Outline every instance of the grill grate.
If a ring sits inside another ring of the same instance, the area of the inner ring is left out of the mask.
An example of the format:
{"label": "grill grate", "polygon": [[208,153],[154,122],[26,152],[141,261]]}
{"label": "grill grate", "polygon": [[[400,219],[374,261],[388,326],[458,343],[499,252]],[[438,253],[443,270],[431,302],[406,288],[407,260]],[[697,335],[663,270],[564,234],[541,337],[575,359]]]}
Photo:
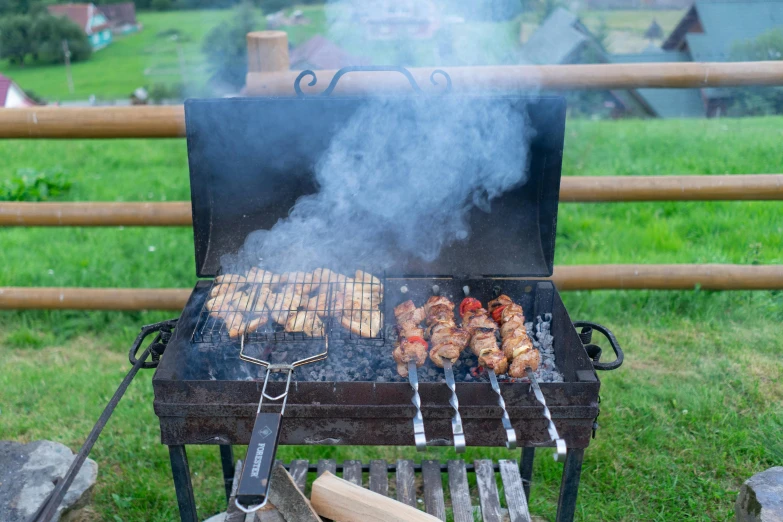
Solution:
{"label": "grill grate", "polygon": [[249,269],[218,275],[213,282],[204,305],[201,310],[192,338],[195,343],[239,342],[244,335],[244,344],[323,340],[328,333],[330,340],[384,341],[383,295],[385,286],[385,275],[377,276],[366,270],[358,270],[351,276],[327,269],[317,269],[311,272],[289,272],[277,274],[254,267]]}

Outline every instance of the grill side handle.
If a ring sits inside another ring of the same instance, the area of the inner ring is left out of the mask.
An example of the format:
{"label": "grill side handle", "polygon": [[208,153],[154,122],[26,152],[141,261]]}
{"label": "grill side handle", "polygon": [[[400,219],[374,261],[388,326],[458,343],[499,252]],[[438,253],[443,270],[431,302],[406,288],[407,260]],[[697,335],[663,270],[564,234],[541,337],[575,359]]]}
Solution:
{"label": "grill side handle", "polygon": [[607,328],[597,323],[586,321],[576,321],[572,323],[575,328],[579,327],[583,327],[582,331],[579,335],[583,343],[587,347],[595,347],[591,343],[591,334],[593,330],[597,331],[607,338],[616,356],[616,360],[608,363],[600,363],[598,360],[600,356],[600,348],[597,347],[597,353],[593,360],[593,366],[595,370],[607,371],[614,370],[620,367],[624,360],[624,354],[614,334]]}

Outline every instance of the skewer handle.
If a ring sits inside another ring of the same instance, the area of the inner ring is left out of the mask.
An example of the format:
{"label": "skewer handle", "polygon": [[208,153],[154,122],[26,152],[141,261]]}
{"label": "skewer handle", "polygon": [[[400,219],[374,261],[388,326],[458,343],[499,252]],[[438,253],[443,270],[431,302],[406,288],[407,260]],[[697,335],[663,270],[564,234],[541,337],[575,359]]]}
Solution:
{"label": "skewer handle", "polygon": [[459,411],[459,404],[456,392],[456,385],[451,361],[444,359],[444,372],[447,385],[452,393],[451,397],[449,401],[454,410],[454,415],[452,418],[452,427],[455,451],[460,454],[465,451],[466,446],[461,417]]}
{"label": "skewer handle", "polygon": [[515,431],[512,425],[507,411],[505,402],[502,395],[497,378],[494,370],[489,370],[488,373],[492,388],[498,394],[498,404],[502,409],[502,423],[505,430],[507,438],[506,445],[507,449],[512,450],[517,447],[517,440]]}
{"label": "skewer handle", "polygon": [[408,373],[409,381],[414,393],[411,401],[416,408],[416,413],[413,419],[414,434],[415,444],[418,451],[425,451],[427,447],[427,442],[424,428],[424,424],[421,409],[421,401],[418,389],[419,388],[418,381],[417,367],[414,361],[408,361]]}
{"label": "skewer handle", "polygon": [[567,450],[566,444],[564,440],[560,438],[552,419],[551,413],[546,404],[545,398],[541,389],[535,377],[533,370],[527,366],[526,373],[530,380],[532,389],[537,400],[543,407],[543,414],[548,422],[547,428],[550,436],[550,440],[554,441],[556,445],[556,452],[554,456],[554,461],[561,461],[565,459]]}

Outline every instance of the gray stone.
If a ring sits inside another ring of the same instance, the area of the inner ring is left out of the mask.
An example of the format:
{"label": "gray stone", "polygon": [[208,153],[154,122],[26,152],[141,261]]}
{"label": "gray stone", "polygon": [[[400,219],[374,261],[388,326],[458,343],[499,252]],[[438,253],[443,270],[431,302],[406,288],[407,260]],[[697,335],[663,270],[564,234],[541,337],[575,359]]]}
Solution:
{"label": "gray stone", "polygon": [[[75,456],[68,447],[56,442],[42,440],[25,444],[9,441],[0,441],[0,519],[4,522],[27,522],[54,489],[54,481],[59,477],[63,477]],[[87,459],[73,482],[62,503],[54,520],[58,520],[64,511],[83,506],[89,497],[89,492],[96,480],[98,467],[95,461]]]}
{"label": "gray stone", "polygon": [[735,506],[735,513],[737,522],[783,522],[783,467],[778,466],[756,474],[746,481],[741,488]]}

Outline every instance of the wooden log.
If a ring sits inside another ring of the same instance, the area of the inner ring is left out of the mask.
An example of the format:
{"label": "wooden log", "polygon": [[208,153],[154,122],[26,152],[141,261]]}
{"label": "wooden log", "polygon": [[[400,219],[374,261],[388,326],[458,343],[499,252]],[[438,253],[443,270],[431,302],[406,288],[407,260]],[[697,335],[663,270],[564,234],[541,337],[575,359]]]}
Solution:
{"label": "wooden log", "polygon": [[283,31],[259,31],[247,33],[248,59],[248,71],[256,73],[265,73],[285,71],[289,71],[289,63],[288,42],[287,33]]}
{"label": "wooden log", "polygon": [[[552,279],[560,291],[581,290],[649,289],[654,290],[690,290],[697,287],[710,290],[783,290],[783,265],[724,265],[720,264],[638,265],[611,265],[577,265],[556,267]],[[190,294],[191,289],[156,289],[49,287],[0,287],[0,309],[70,309],[93,310],[182,310]],[[397,478],[398,496],[402,490],[410,492],[405,501],[413,501],[412,482],[413,473],[407,474],[407,461],[401,461],[402,465],[398,463]],[[319,465],[319,472],[336,469],[335,461],[321,461]],[[401,468],[404,480],[400,484]]]}
{"label": "wooden log", "polygon": [[583,265],[555,267],[553,279],[559,290],[638,289],[689,290],[698,287],[713,290],[783,290],[783,265],[768,265],[764,266],[717,264],[690,265],[686,264],[670,265],[626,265],[608,264],[606,265]]}
{"label": "wooden log", "polygon": [[294,480],[281,464],[277,464],[273,470],[269,490],[269,500],[280,513],[286,521],[311,522],[321,522],[321,519],[313,509],[313,507],[304,494],[297,486]]}
{"label": "wooden log", "polygon": [[80,108],[70,108],[50,106],[0,110],[0,138],[53,138],[57,139],[98,138],[162,138],[185,137],[184,106],[173,106],[96,107]]}
{"label": "wooden log", "polygon": [[141,289],[119,288],[67,288],[45,287],[0,287],[0,309],[66,309],[89,310],[182,310],[192,290],[186,289]]}
{"label": "wooden log", "polygon": [[413,507],[363,488],[335,476],[328,472],[324,472],[313,484],[311,498],[311,502],[316,512],[323,517],[344,522],[370,522],[374,521],[397,522],[436,522],[440,520]]}
{"label": "wooden log", "polygon": [[39,202],[35,203],[25,202],[0,202],[0,226],[192,226],[191,202],[187,201],[175,202],[138,203],[132,202]]}
{"label": "wooden log", "polygon": [[569,176],[561,178],[560,201],[567,202],[674,201],[783,200],[783,174],[751,174],[747,175],[677,175],[655,176]]}
{"label": "wooden log", "polygon": [[[671,201],[706,200],[783,200],[783,174],[760,174],[756,175],[687,176],[630,176],[564,177],[561,181],[560,202]],[[118,202],[0,202],[0,226],[192,226],[191,203],[186,201],[148,203]]]}
{"label": "wooden log", "polygon": [[[783,61],[765,61],[763,62],[662,63],[587,64],[530,66],[526,65],[442,67],[451,77],[454,91],[502,91],[573,90],[577,89],[600,90],[650,88],[694,88],[783,84]],[[368,93],[411,92],[411,87],[405,76],[395,72],[352,72],[340,78],[334,94],[361,94]],[[276,73],[249,72],[246,79],[246,90],[249,95],[294,95],[294,81],[301,71],[288,71]],[[409,68],[419,86],[427,92],[438,92],[443,86],[443,82],[438,76],[439,85],[435,86],[429,81],[435,67]],[[309,77],[300,83],[303,92],[313,94],[322,92],[330,82],[336,71],[332,70],[317,71],[317,85],[308,87]]]}

